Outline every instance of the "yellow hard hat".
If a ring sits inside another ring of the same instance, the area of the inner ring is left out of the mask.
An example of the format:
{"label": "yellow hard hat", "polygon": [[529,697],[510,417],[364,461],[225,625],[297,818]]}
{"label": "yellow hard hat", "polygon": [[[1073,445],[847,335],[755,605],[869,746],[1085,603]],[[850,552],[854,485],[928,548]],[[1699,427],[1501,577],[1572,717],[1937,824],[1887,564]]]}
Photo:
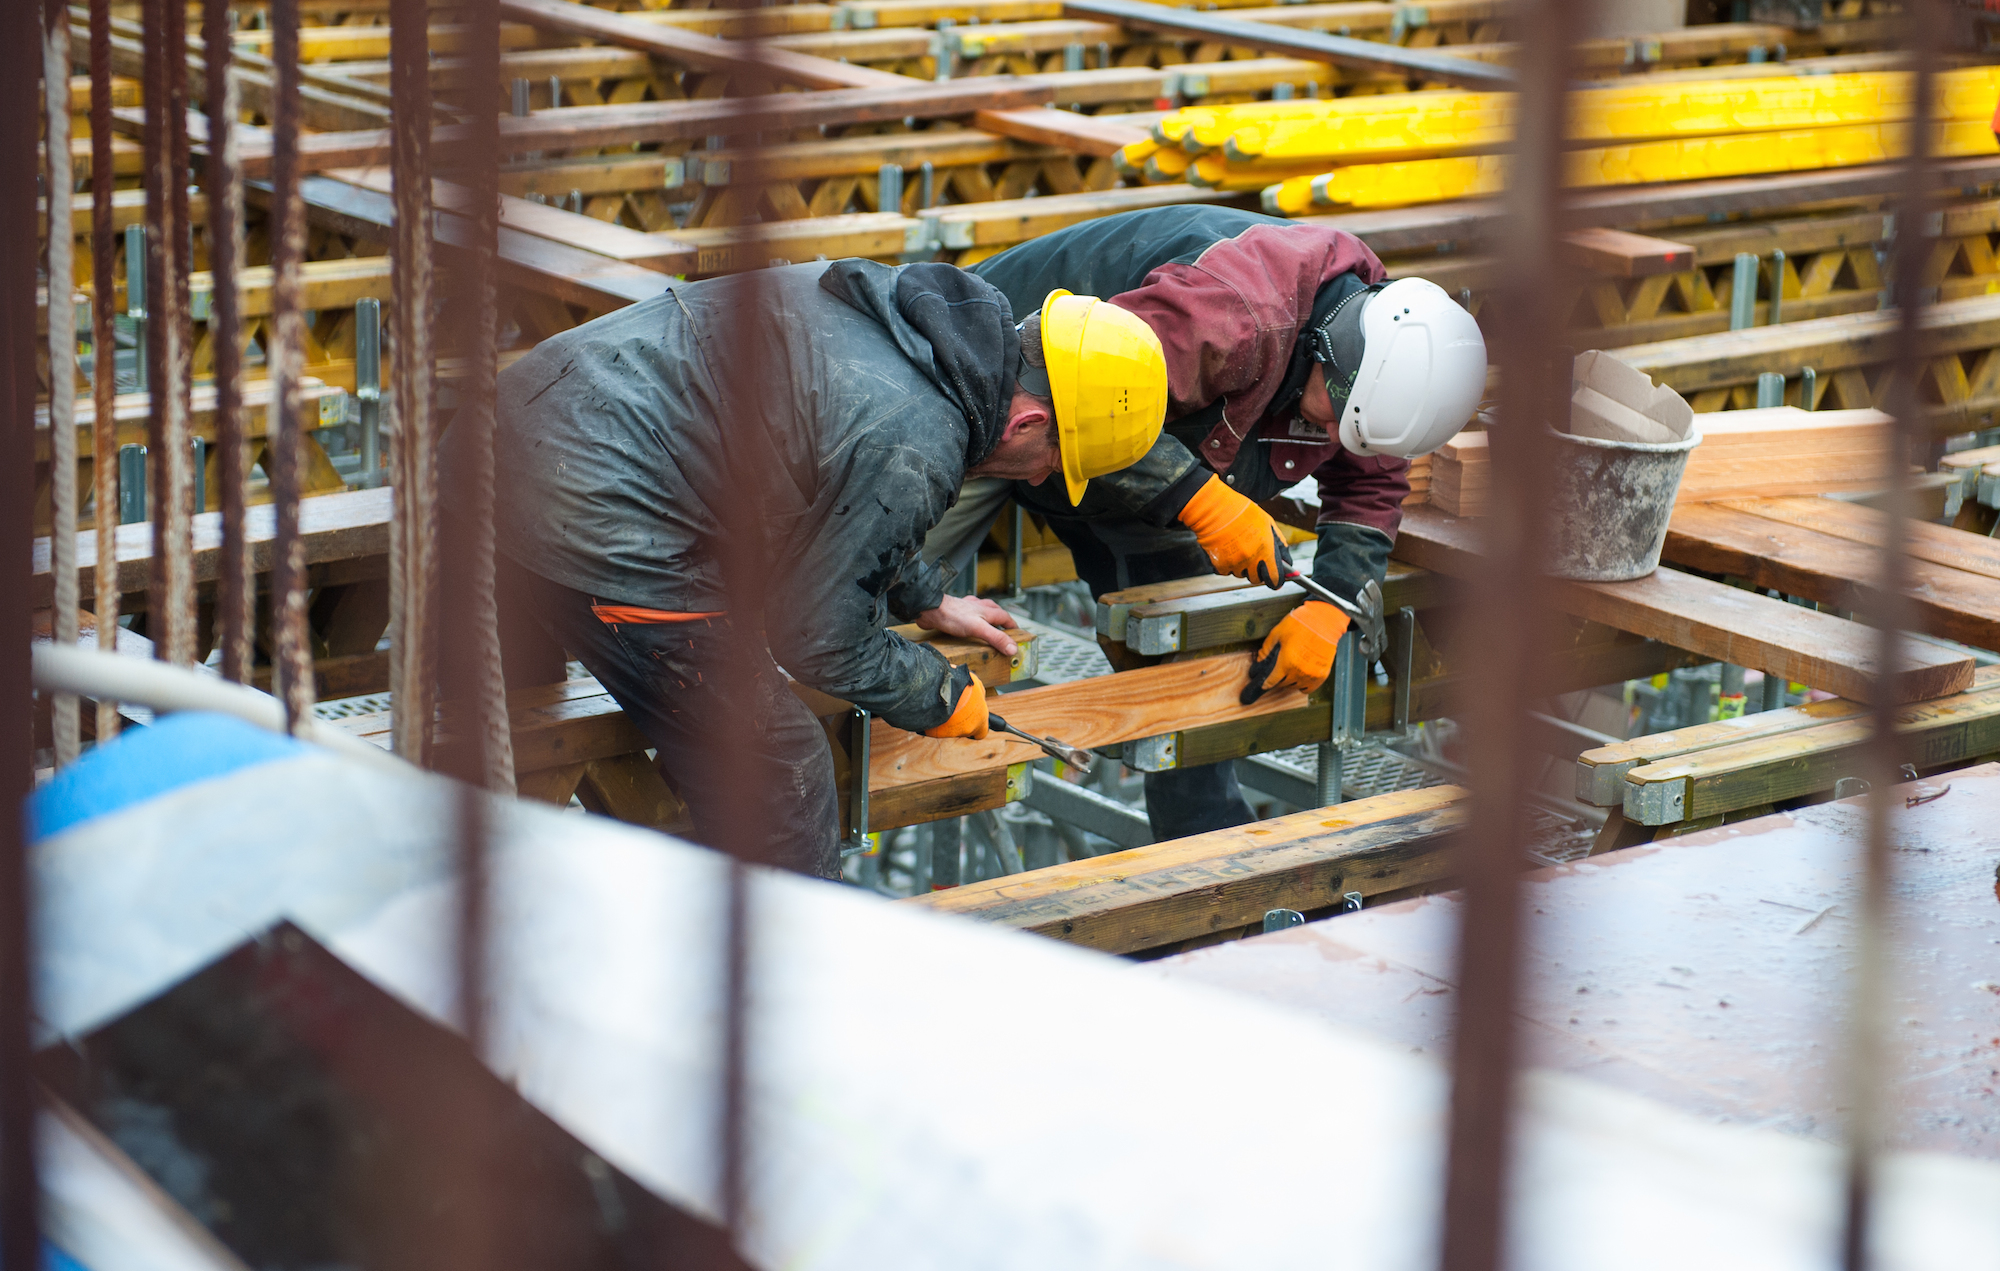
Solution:
{"label": "yellow hard hat", "polygon": [[1057,289],[1047,295],[1040,316],[1040,334],[1056,417],[1064,478],[1072,505],[1079,505],[1088,479],[1121,470],[1147,454],[1162,430],[1167,402],[1167,375],[1159,338],[1141,318],[1110,303]]}

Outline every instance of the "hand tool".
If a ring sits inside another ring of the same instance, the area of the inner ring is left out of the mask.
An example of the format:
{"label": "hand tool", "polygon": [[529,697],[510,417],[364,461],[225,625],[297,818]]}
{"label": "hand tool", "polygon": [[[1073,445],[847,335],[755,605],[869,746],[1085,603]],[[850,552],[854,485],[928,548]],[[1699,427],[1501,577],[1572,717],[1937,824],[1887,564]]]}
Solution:
{"label": "hand tool", "polygon": [[1382,600],[1379,584],[1372,580],[1365,584],[1356,603],[1346,600],[1294,568],[1286,574],[1286,580],[1300,584],[1314,598],[1330,603],[1347,615],[1355,624],[1362,656],[1371,661],[1380,656],[1386,644]]}
{"label": "hand tool", "polygon": [[1034,743],[1050,756],[1074,768],[1080,772],[1089,773],[1096,758],[1089,751],[1068,745],[1058,740],[1036,736],[1014,726],[997,714],[989,714],[989,728],[1017,736]]}

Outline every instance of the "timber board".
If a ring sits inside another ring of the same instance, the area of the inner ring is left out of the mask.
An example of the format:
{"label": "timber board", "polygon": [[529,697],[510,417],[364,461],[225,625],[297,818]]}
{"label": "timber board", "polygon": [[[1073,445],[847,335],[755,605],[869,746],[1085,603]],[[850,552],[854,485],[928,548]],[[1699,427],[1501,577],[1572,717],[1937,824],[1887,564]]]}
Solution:
{"label": "timber board", "polygon": [[1377,895],[1447,878],[1454,834],[1466,821],[1462,790],[1434,787],[1128,851],[997,880],[1001,889],[982,883],[904,901],[1116,953],[1131,953],[1256,922],[1272,907],[1314,910],[1338,905],[1346,892]]}
{"label": "timber board", "polygon": [[[1879,510],[1841,501],[1811,498],[1771,498],[1727,501],[1721,505],[1741,512],[1872,546],[1881,543],[1888,516]],[[1904,525],[1905,549],[1912,557],[1988,578],[2000,579],[2000,544],[1985,536],[1914,520]]]}
{"label": "timber board", "polygon": [[[1625,817],[1647,825],[1671,824],[1831,790],[1837,779],[1860,772],[1873,728],[1866,718],[1853,718],[1711,749],[1634,768],[1625,775]],[[2000,687],[1902,707],[1895,714],[1899,756],[1923,772],[2000,751]]]}
{"label": "timber board", "polygon": [[[1667,568],[1643,578],[1619,583],[1556,582],[1551,596],[1563,611],[1700,654],[1817,687],[1850,699],[1866,701],[1874,690],[1876,643],[1872,630],[1859,624]],[[1478,523],[1422,506],[1407,509],[1394,551],[1397,559],[1462,578],[1478,568],[1481,538]],[[1908,649],[1908,663],[1891,690],[1896,701],[1920,701],[1963,690],[1971,681],[1972,659],[1932,647],[1916,646]]]}
{"label": "timber board", "polygon": [[[1722,506],[1695,503],[1675,509],[1663,557],[1677,565],[1743,578],[1753,585],[1812,600],[1845,611],[1866,609],[1881,572],[1881,552],[1872,546]],[[1943,566],[1918,558],[1903,562],[1902,576],[1921,631],[1984,649],[2000,648],[2000,580]]]}

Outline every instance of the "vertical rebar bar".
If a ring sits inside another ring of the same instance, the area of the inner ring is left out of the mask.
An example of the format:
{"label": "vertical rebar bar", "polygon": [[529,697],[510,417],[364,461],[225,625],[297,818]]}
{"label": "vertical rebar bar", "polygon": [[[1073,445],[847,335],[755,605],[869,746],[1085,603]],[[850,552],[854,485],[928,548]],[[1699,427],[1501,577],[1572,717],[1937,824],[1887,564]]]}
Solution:
{"label": "vertical rebar bar", "polygon": [[[6,452],[0,455],[0,541],[10,545],[0,583],[0,719],[8,722],[0,733],[0,953],[0,1267],[36,1267],[41,1261],[31,1029],[33,1013],[31,914],[24,807],[32,782],[31,681],[32,565],[28,547],[33,531],[37,300],[36,182],[14,179],[0,193],[0,357],[4,362]],[[39,112],[36,106],[43,10],[32,3],[0,6],[0,139],[0,172],[23,174],[35,172]]]}
{"label": "vertical rebar bar", "polygon": [[[500,326],[497,281],[499,132],[497,113],[487,109],[473,111],[466,121],[459,178],[467,193],[467,246],[455,258],[453,293],[461,312],[473,315],[466,327],[470,345],[462,352],[467,374],[459,384],[461,405],[454,419],[462,465],[450,503],[452,514],[447,526],[448,566],[458,577],[452,589],[455,642],[462,641],[445,663],[444,693],[458,738],[478,737],[477,766],[456,766],[452,775],[495,792],[514,793],[515,785],[495,594],[493,408]],[[466,25],[464,102],[484,99],[476,91],[498,81],[500,65],[497,0],[470,0],[464,10]]]}
{"label": "vertical rebar bar", "polygon": [[1888,497],[1877,582],[1866,594],[1860,613],[1878,634],[1868,764],[1871,792],[1865,801],[1867,827],[1846,1062],[1847,1152],[1841,1261],[1844,1271],[1861,1271],[1870,1264],[1874,1181],[1889,1119],[1883,1092],[1888,1057],[1884,1026],[1887,1003],[1894,791],[1908,750],[1896,725],[1903,631],[1914,625],[1905,557],[1911,508],[1905,463],[1930,442],[1919,387],[1924,378],[1926,343],[1922,310],[1927,302],[1924,273],[1931,246],[1933,111],[1939,40],[1947,16],[1938,0],[1912,0],[1903,6],[1903,44],[1910,59],[1914,113],[1908,131],[1907,178],[1899,182],[1889,286],[1898,317],[1888,388],[1882,405],[1895,422],[1881,480]]}
{"label": "vertical rebar bar", "polygon": [[1551,581],[1544,575],[1551,490],[1548,427],[1566,426],[1571,368],[1566,353],[1564,296],[1575,294],[1556,238],[1562,228],[1562,148],[1576,37],[1586,14],[1566,0],[1531,0],[1516,16],[1537,37],[1519,46],[1516,137],[1503,238],[1505,268],[1492,308],[1506,317],[1488,330],[1500,369],[1499,425],[1492,448],[1494,506],[1486,525],[1485,562],[1468,589],[1469,617],[1480,638],[1466,642],[1468,673],[1482,691],[1471,696],[1467,716],[1473,813],[1457,866],[1464,884],[1457,968],[1457,1005],[1440,1264],[1447,1271],[1496,1271],[1508,1238],[1507,1199],[1519,1041],[1515,1027],[1523,923],[1517,885],[1526,854],[1528,791],[1538,777],[1526,736],[1532,704],[1547,694],[1549,651],[1553,646]]}
{"label": "vertical rebar bar", "polygon": [[299,371],[303,331],[301,267],[304,248],[304,224],[299,165],[299,0],[274,0],[269,13],[273,32],[272,190],[268,211],[273,272],[271,338],[267,353],[270,387],[266,442],[275,515],[270,624],[274,635],[273,688],[285,706],[288,726],[296,731],[312,712],[315,688],[306,608],[304,551],[299,532],[302,402]]}
{"label": "vertical rebar bar", "polygon": [[[43,31],[42,64],[45,110],[46,269],[52,524],[51,565],[53,588],[52,640],[66,649],[77,644],[80,626],[77,560],[78,516],[78,453],[75,414],[77,345],[74,303],[74,172],[70,146],[69,31],[66,9],[50,3]],[[75,761],[81,750],[80,705],[76,695],[59,693],[51,700],[54,764],[59,768]]]}
{"label": "vertical rebar bar", "polygon": [[154,548],[147,625],[158,657],[175,665],[191,665],[195,652],[195,596],[192,564],[189,400],[191,351],[187,318],[189,257],[186,185],[188,168],[185,6],[176,0],[150,0],[146,7],[146,63],[150,76],[145,92],[146,135],[144,141],[147,238],[149,449],[153,470],[149,486]]}
{"label": "vertical rebar bar", "polygon": [[[90,0],[89,33],[92,224],[93,463],[95,556],[94,579],[96,631],[100,650],[115,651],[121,604],[116,544],[117,526],[121,523],[120,464],[115,413],[117,350],[115,327],[115,262],[119,244],[114,229],[112,193],[115,187],[111,105],[113,78],[110,53],[110,0]],[[100,744],[118,735],[120,720],[115,701],[101,700],[96,703],[95,738]]]}
{"label": "vertical rebar bar", "polygon": [[248,458],[241,398],[242,346],[238,273],[243,251],[244,196],[238,157],[237,117],[240,97],[233,62],[230,0],[204,0],[205,83],[208,153],[203,175],[207,201],[207,245],[213,285],[208,329],[216,396],[217,464],[222,531],[215,621],[224,677],[234,682],[251,682],[256,590],[246,543]]}
{"label": "vertical rebar bar", "polygon": [[433,350],[434,219],[431,213],[431,95],[427,0],[392,0],[390,32],[395,220],[391,355],[392,431],[391,442],[392,534],[390,551],[392,740],[396,753],[418,766],[429,766],[436,690],[434,603],[437,483],[432,419],[434,378]]}

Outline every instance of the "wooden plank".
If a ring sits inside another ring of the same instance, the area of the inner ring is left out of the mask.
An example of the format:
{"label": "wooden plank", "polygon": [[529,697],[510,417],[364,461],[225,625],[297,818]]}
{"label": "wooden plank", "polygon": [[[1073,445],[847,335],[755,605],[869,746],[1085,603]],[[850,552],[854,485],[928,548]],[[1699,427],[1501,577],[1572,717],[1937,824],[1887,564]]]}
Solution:
{"label": "wooden plank", "polygon": [[[1706,389],[1755,382],[1759,373],[1773,371],[1795,378],[1808,365],[1824,375],[1837,370],[1883,364],[1894,356],[1893,344],[1899,318],[1896,310],[1890,309],[1627,347],[1620,352],[1619,359],[1685,394]],[[1982,296],[1928,306],[1923,315],[1927,353],[1934,355],[2000,346],[2000,296]]]}
{"label": "wooden plank", "polygon": [[1254,196],[1198,189],[1184,184],[1163,185],[957,205],[927,210],[919,215],[934,222],[935,239],[947,250],[1009,245],[1082,222],[1131,210],[1177,204],[1202,203],[1249,207],[1254,204]]}
{"label": "wooden plank", "polygon": [[500,15],[547,30],[630,48],[697,69],[747,73],[761,79],[775,79],[815,89],[896,87],[897,81],[912,82],[906,77],[751,44],[738,43],[644,21],[566,0],[499,0]]}
{"label": "wooden plank", "polygon": [[[300,534],[307,564],[387,554],[392,491],[387,487],[307,498],[300,502]],[[146,522],[119,526],[116,535],[118,586],[126,594],[147,588],[152,554],[152,530]],[[209,512],[193,516],[193,576],[196,582],[212,581],[219,575],[221,550],[221,512]],[[274,505],[251,506],[246,513],[245,535],[254,571],[270,570],[276,522]],[[50,538],[40,536],[33,543],[33,604],[52,604],[54,582],[50,576]],[[95,532],[83,532],[76,539],[81,588],[94,588],[96,557]]]}
{"label": "wooden plank", "polygon": [[[1863,625],[1669,569],[1662,569],[1645,578],[1621,583],[1559,582],[1552,595],[1563,611],[1723,661],[1777,675],[1864,702],[1875,688],[1876,635]],[[1406,509],[1394,556],[1424,568],[1461,578],[1480,566],[1480,523],[1451,517],[1427,506]],[[1889,689],[1893,701],[1919,701],[1961,691],[1971,682],[1972,658],[1919,644],[1906,650],[1908,662]]]}
{"label": "wooden plank", "polygon": [[[1293,689],[1269,693],[1249,707],[1237,700],[1247,680],[1251,654],[1241,653],[1167,664],[1007,694],[1004,709],[1005,718],[1023,730],[1091,749],[1204,724],[1230,721],[1291,710],[1305,704],[1305,695]],[[981,741],[930,738],[896,729],[877,719],[870,735],[870,787],[883,789],[1032,761],[1042,753],[1033,744],[996,733]]]}
{"label": "wooden plank", "polygon": [[[1876,547],[1720,506],[1696,505],[1675,510],[1663,558],[1683,567],[1743,578],[1751,584],[1847,610],[1864,609],[1880,577],[1881,557]],[[1916,559],[1905,562],[1903,577],[1920,631],[1982,648],[2000,648],[2000,580]]]}
{"label": "wooden plank", "polygon": [[[821,126],[972,114],[977,111],[1035,106],[1053,100],[1054,90],[1009,76],[986,76],[935,83],[898,78],[907,86],[851,88],[760,96],[559,108],[499,119],[499,151],[505,154],[784,131]],[[321,172],[332,168],[382,166],[390,161],[391,132],[385,129],[307,134],[300,139],[301,172]],[[268,176],[272,148],[268,136],[246,137],[239,148],[245,177]],[[435,129],[432,142],[444,160],[469,138],[466,127],[455,125]]]}
{"label": "wooden plank", "polygon": [[1064,16],[1118,22],[1121,26],[1236,47],[1244,47],[1368,71],[1389,71],[1425,81],[1435,81],[1468,88],[1503,89],[1515,82],[1511,69],[1444,53],[1325,34],[1127,0],[1064,0]]}
{"label": "wooden plank", "polygon": [[[1711,749],[1634,768],[1625,775],[1625,818],[1644,825],[1672,824],[1831,790],[1840,777],[1861,774],[1872,726],[1866,718],[1853,718]],[[2000,687],[1905,706],[1897,712],[1895,729],[1902,752],[1921,771],[1929,771],[2000,751]]]}
{"label": "wooden plank", "polygon": [[[501,281],[597,310],[614,309],[659,295],[671,284],[669,275],[503,227],[498,236]],[[316,224],[355,236],[385,239],[394,224],[393,201],[387,195],[324,177],[309,176],[300,183],[309,218]],[[448,249],[458,249],[470,241],[470,230],[463,217],[440,212],[437,242]],[[248,196],[257,201],[268,199],[268,185],[252,184]]]}
{"label": "wooden plank", "polygon": [[1248,925],[1276,906],[1311,912],[1337,906],[1345,892],[1377,895],[1443,879],[1448,873],[1453,833],[1467,822],[1464,791],[1449,786],[1392,794],[956,888],[900,901],[1113,952],[1128,953]]}
{"label": "wooden plank", "polygon": [[974,127],[1023,142],[1060,147],[1070,152],[1098,157],[1109,157],[1126,146],[1147,139],[1148,134],[1140,129],[1116,122],[1113,118],[1100,118],[1040,107],[1005,110],[983,109],[973,114]]}
{"label": "wooden plank", "polygon": [[[1831,170],[1575,192],[1565,200],[1564,217],[1572,226],[1607,225],[1628,228],[1663,225],[1686,218],[1787,212],[1807,204],[1899,194],[1907,184],[1908,172],[1899,162]],[[1940,191],[1969,191],[2000,181],[2000,155],[1942,161],[1931,169]]]}
{"label": "wooden plank", "polygon": [[[980,130],[955,130],[845,137],[745,150],[706,152],[691,163],[690,180],[713,186],[742,185],[852,175],[875,175],[883,164],[896,164],[913,171],[929,161],[937,168],[1056,157],[1065,152],[1045,145],[1027,145]],[[656,175],[647,188],[659,185]]]}
{"label": "wooden plank", "polygon": [[[1247,584],[1241,588],[1170,598],[1129,606],[1121,642],[1141,654],[1196,651],[1221,645],[1263,638],[1283,617],[1307,599],[1304,588],[1292,583],[1275,590]],[[1383,585],[1383,611],[1392,614],[1401,607],[1427,608],[1443,601],[1447,582],[1441,576],[1392,561]]]}
{"label": "wooden plank", "polygon": [[1567,232],[1560,239],[1564,256],[1574,265],[1593,273],[1609,277],[1636,278],[1676,272],[1694,267],[1694,250],[1689,245],[1603,227],[1593,227]]}
{"label": "wooden plank", "polygon": [[[1722,505],[1752,515],[1860,543],[1881,544],[1887,525],[1887,513],[1850,503],[1813,498],[1770,498],[1732,501]],[[1923,522],[1909,521],[1904,524],[1905,550],[1917,559],[1993,579],[2000,579],[2000,544],[1985,536]]]}
{"label": "wooden plank", "polygon": [[[1795,732],[1866,715],[1868,708],[1863,704],[1835,698],[1655,734],[1585,751],[1578,755],[1577,799],[1598,806],[1622,807],[1626,773],[1641,766],[1753,740]],[[1977,667],[1968,694],[2000,687],[2000,666]]]}

